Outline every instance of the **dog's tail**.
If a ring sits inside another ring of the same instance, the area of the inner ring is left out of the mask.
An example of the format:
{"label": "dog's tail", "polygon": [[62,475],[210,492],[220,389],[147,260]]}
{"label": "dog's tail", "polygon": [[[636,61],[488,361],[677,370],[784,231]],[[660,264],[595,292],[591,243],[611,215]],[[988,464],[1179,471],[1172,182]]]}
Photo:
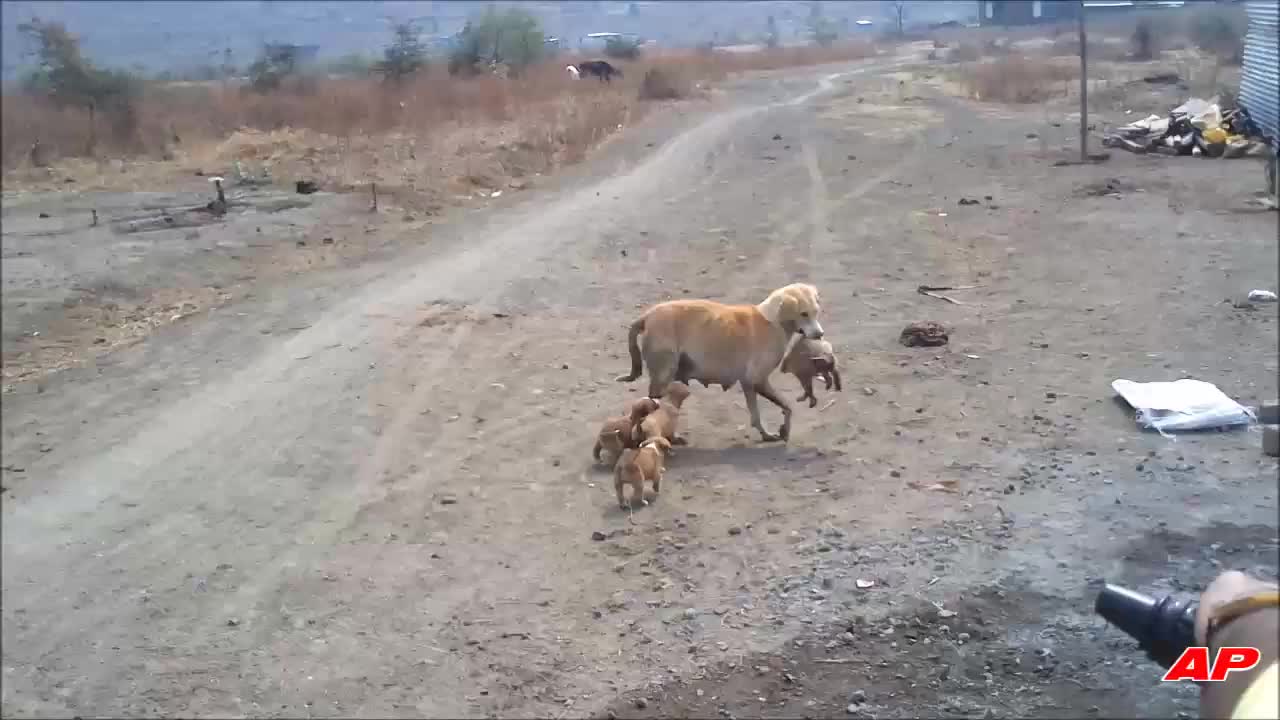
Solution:
{"label": "dog's tail", "polygon": [[631,367],[630,374],[619,376],[615,379],[619,382],[632,382],[639,378],[643,371],[643,361],[638,341],[638,337],[644,330],[646,316],[643,316],[631,324],[628,337],[628,345],[631,361]]}

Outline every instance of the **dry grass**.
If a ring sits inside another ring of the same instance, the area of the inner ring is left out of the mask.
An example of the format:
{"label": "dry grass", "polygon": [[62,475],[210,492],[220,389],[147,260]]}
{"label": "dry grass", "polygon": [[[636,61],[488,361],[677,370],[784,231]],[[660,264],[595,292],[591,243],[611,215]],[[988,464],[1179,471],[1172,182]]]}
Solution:
{"label": "dry grass", "polygon": [[1047,58],[1018,55],[1010,55],[986,62],[975,63],[963,68],[963,81],[971,97],[980,101],[1022,104],[1043,102],[1053,97],[1070,94],[1070,82],[1078,78],[1078,67],[1070,63],[1066,64]]}
{"label": "dry grass", "polygon": [[[451,194],[469,194],[476,188],[498,189],[510,178],[549,171],[562,164],[575,162],[612,134],[641,117],[654,100],[689,97],[692,90],[735,73],[842,61],[872,56],[876,49],[868,43],[827,48],[787,48],[748,53],[662,53],[625,66],[625,79],[608,84],[587,80],[573,81],[564,71],[566,57],[538,66],[512,80],[489,76],[466,79],[452,77],[436,66],[398,87],[370,78],[319,78],[289,85],[269,94],[256,94],[234,85],[215,83],[151,84],[137,104],[137,127],[122,136],[91,126],[88,113],[78,109],[59,109],[40,99],[17,95],[3,97],[0,154],[7,186],[55,186],[72,177],[83,186],[145,186],[174,171],[227,174],[238,159],[251,171],[269,170],[274,178],[285,182],[304,176],[338,188],[378,181],[380,190],[426,195],[432,203]],[[35,167],[30,149],[38,140],[48,167]]]}

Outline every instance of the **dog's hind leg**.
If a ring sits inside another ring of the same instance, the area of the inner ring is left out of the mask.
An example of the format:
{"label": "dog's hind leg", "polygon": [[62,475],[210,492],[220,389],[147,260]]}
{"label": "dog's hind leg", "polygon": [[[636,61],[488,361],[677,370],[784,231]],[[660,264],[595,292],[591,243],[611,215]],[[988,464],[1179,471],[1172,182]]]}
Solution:
{"label": "dog's hind leg", "polygon": [[[784,441],[788,440],[791,426],[792,410],[789,404],[771,386],[767,378],[763,382],[756,384],[754,389],[761,395],[779,407],[783,413],[783,422],[779,430],[777,437]],[[813,402],[816,404],[816,397]]]}
{"label": "dog's hind leg", "polygon": [[674,352],[653,352],[646,355],[645,359],[647,363],[650,382],[648,397],[656,399],[662,397],[671,381],[675,379],[678,370],[679,360],[679,354]]}

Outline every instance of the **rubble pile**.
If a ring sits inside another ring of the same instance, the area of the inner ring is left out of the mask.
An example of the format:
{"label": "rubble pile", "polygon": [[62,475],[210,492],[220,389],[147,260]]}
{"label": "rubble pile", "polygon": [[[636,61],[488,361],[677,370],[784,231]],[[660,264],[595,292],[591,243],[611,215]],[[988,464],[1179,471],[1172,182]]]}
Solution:
{"label": "rubble pile", "polygon": [[1124,149],[1138,154],[1153,153],[1175,156],[1186,155],[1205,157],[1234,158],[1264,154],[1267,147],[1265,141],[1257,139],[1256,128],[1243,108],[1233,108],[1224,113],[1216,97],[1209,101],[1193,98],[1171,111],[1168,117],[1151,116],[1121,127],[1103,139],[1104,146]]}

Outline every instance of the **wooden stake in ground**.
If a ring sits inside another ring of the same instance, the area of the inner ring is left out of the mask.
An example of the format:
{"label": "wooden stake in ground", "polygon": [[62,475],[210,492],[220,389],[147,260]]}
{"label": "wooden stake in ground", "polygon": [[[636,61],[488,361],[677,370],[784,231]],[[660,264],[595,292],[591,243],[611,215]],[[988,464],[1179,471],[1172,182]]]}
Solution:
{"label": "wooden stake in ground", "polygon": [[372,204],[369,212],[377,212],[378,208],[376,187],[376,183],[371,183]]}
{"label": "wooden stake in ground", "polygon": [[1088,131],[1087,108],[1087,40],[1085,24],[1085,7],[1084,0],[1080,0],[1079,7],[1078,29],[1080,58],[1080,160],[1082,164],[1088,163]]}

